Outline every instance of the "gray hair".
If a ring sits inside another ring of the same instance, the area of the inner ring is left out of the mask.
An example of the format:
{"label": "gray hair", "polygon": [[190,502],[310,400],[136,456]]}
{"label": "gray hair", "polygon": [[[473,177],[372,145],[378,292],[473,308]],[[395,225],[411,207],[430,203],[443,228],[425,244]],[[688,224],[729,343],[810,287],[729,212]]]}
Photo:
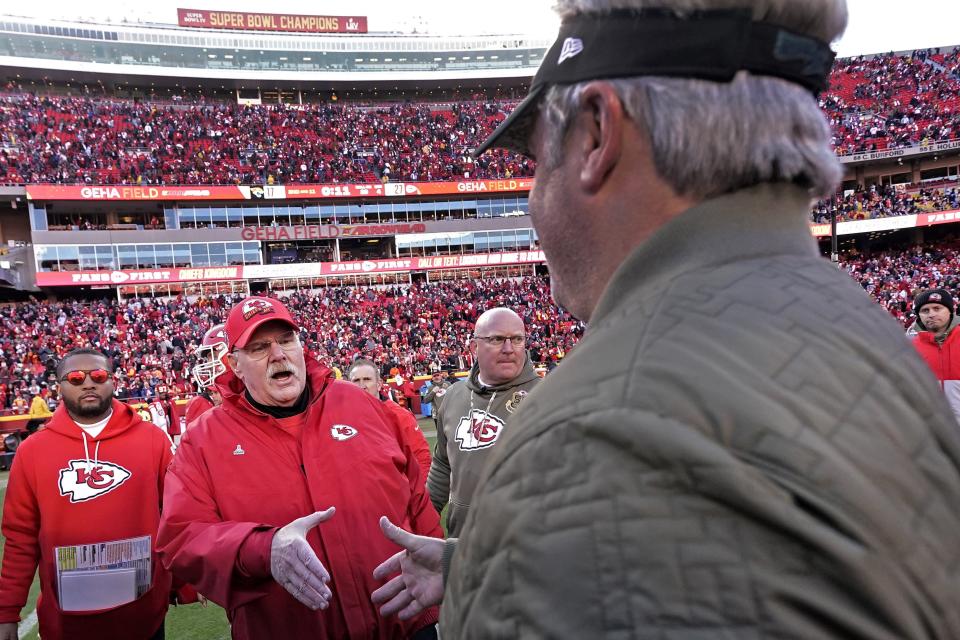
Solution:
{"label": "gray hair", "polygon": [[[654,164],[660,176],[680,195],[704,199],[762,183],[782,182],[795,183],[808,188],[812,197],[822,198],[831,195],[842,177],[842,169],[832,149],[830,128],[816,101],[805,88],[781,79],[740,72],[730,84],[685,78],[639,77],[610,80],[629,117],[648,132]],[[557,0],[556,9],[562,20],[583,13],[601,13],[615,9],[655,7],[673,9],[679,14],[693,10],[751,8],[755,20],[764,20],[828,42],[841,35],[847,23],[846,0]],[[587,82],[549,87],[541,108],[544,125],[544,157],[537,160],[551,168],[562,162],[562,146],[570,125],[578,111],[581,92]]]}
{"label": "gray hair", "polygon": [[364,366],[368,366],[373,369],[378,380],[382,379],[379,368],[377,366],[372,360],[364,358],[358,358],[352,362],[347,373],[347,379],[349,380],[355,370],[360,367]]}

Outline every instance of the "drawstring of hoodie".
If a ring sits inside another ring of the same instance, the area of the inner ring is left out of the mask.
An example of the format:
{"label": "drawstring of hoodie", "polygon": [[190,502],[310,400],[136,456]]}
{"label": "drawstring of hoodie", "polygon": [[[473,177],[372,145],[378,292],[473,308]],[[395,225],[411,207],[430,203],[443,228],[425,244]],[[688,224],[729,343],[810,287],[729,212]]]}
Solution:
{"label": "drawstring of hoodie", "polygon": [[85,452],[85,456],[87,465],[87,472],[91,471],[98,465],[98,457],[100,442],[98,439],[96,443],[93,462],[92,467],[89,454],[88,441],[86,432],[82,430],[81,433],[82,433]]}

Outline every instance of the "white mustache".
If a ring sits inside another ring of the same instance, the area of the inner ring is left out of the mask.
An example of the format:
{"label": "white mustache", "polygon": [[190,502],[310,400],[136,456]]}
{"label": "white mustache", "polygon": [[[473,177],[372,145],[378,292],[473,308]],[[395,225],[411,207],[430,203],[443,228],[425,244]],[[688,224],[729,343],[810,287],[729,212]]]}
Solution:
{"label": "white mustache", "polygon": [[280,363],[275,365],[271,365],[268,369],[267,374],[268,377],[272,377],[277,374],[283,372],[289,372],[297,376],[298,372],[296,368],[287,363]]}

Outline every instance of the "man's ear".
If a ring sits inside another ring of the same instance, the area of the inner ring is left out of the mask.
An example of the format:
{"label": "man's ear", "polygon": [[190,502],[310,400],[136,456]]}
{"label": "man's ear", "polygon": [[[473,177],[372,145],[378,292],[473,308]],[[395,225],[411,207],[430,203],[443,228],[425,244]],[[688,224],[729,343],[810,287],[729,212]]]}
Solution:
{"label": "man's ear", "polygon": [[243,378],[237,367],[237,357],[235,353],[229,352],[226,356],[227,363],[234,374],[235,375],[242,380]]}
{"label": "man's ear", "polygon": [[607,82],[598,81],[586,84],[580,95],[580,113],[574,124],[582,129],[576,139],[576,152],[581,154],[580,165],[580,181],[583,188],[589,193],[595,193],[601,189],[621,158],[625,121],[626,117],[621,100],[611,84]]}

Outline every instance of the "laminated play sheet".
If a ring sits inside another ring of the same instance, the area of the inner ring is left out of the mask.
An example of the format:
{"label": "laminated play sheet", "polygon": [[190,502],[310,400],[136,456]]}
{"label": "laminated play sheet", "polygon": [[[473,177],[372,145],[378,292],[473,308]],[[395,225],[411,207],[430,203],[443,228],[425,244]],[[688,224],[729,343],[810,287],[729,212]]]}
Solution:
{"label": "laminated play sheet", "polygon": [[119,606],[133,601],[142,596],[152,585],[151,536],[143,536],[128,539],[70,546],[56,548],[57,566],[57,577],[61,610],[77,612],[102,610]]}

